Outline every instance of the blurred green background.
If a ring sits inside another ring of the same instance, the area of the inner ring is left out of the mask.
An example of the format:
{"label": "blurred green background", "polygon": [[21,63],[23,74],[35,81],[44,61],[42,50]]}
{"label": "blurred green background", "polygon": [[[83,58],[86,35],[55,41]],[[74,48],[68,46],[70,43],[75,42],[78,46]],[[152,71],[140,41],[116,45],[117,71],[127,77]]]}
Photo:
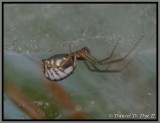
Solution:
{"label": "blurred green background", "polygon": [[[111,52],[117,40],[120,39],[115,54],[115,59],[124,56],[131,49],[143,33],[144,37],[136,48],[126,61],[134,56],[133,54],[138,53],[133,59],[130,65],[119,73],[100,73],[90,72],[81,61],[78,61],[77,66],[73,74],[67,78],[57,83],[59,85],[70,95],[72,100],[76,105],[76,109],[85,112],[90,119],[123,119],[121,118],[111,117],[111,114],[137,114],[139,119],[144,119],[138,115],[141,114],[148,114],[146,115],[156,114],[156,64],[156,4],[4,4],[4,83],[4,91],[9,83],[13,83],[19,87],[46,115],[49,119],[70,119],[65,108],[61,107],[55,98],[51,96],[50,92],[43,82],[42,77],[44,77],[41,65],[36,64],[34,60],[29,59],[26,55],[33,59],[29,51],[33,52],[36,56],[42,59],[61,53],[69,53],[69,44],[71,47],[72,51],[77,51],[86,45],[90,50],[92,55],[99,59],[102,59],[108,56]],[[4,119],[30,119],[27,113],[18,107],[4,92]],[[111,66],[114,68],[120,68],[121,64]],[[105,66],[100,68],[106,68]]]}

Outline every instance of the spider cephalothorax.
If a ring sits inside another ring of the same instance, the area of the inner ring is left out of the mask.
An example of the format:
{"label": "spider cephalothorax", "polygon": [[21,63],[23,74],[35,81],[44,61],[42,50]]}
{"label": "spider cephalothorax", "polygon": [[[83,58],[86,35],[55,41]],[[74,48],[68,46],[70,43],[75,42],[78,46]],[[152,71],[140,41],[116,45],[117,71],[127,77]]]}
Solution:
{"label": "spider cephalothorax", "polygon": [[88,48],[86,47],[85,47],[80,50],[76,52],[75,51],[76,57],[76,59],[78,60],[82,60],[86,59],[82,56],[85,56],[89,54],[90,52]]}
{"label": "spider cephalothorax", "polygon": [[37,60],[39,60],[44,67],[44,73],[47,79],[51,80],[52,81],[56,81],[61,80],[67,77],[72,74],[72,73],[76,67],[76,64],[77,60],[82,60],[86,66],[90,71],[97,72],[119,72],[128,65],[129,62],[120,68],[118,69],[109,69],[109,67],[106,67],[108,68],[102,70],[97,67],[96,65],[105,65],[117,63],[126,59],[128,55],[132,52],[135,47],[136,47],[143,37],[143,34],[141,37],[131,49],[125,56],[117,59],[111,60],[113,59],[111,59],[113,55],[117,45],[118,40],[116,43],[116,44],[111,53],[108,57],[102,60],[98,60],[92,56],[90,54],[89,48],[85,47],[78,51],[70,53],[71,54],[58,54],[46,59],[43,59],[41,62],[37,57],[32,54]]}

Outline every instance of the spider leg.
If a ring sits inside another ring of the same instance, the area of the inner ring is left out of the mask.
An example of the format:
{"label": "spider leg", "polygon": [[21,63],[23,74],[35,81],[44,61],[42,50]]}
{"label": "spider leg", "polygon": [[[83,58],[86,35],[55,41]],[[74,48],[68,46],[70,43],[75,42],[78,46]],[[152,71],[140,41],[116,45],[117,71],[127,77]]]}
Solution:
{"label": "spider leg", "polygon": [[107,69],[104,70],[100,70],[100,69],[96,67],[96,65],[90,62],[89,62],[92,66],[93,68],[94,66],[94,69],[90,68],[89,64],[85,61],[84,62],[88,69],[93,72],[119,72],[125,68],[126,66],[127,68],[127,66],[131,61],[130,59],[130,61],[125,64],[125,65],[118,69],[111,69],[109,70],[107,66]]}
{"label": "spider leg", "polygon": [[74,54],[74,63],[72,60],[73,64],[74,69],[76,66],[76,54]]}
{"label": "spider leg", "polygon": [[143,34],[140,38],[132,48],[125,56],[118,59],[112,60],[108,62],[102,62],[99,64],[103,65],[107,64],[111,64],[122,61],[127,58],[130,54],[135,48],[144,36]]}
{"label": "spider leg", "polygon": [[103,62],[108,60],[111,59],[115,51],[119,40],[117,40],[113,50],[112,51],[109,57],[106,58],[98,62]]}
{"label": "spider leg", "polygon": [[[58,66],[54,65],[50,65],[53,67],[57,68],[61,67],[68,62],[69,59],[70,61],[70,58],[73,63],[73,67],[77,66],[76,65],[76,55],[72,53],[71,52],[71,45],[70,43],[69,48],[70,55],[65,59],[63,63]],[[74,61],[72,61],[72,58],[70,57],[74,56]]]}
{"label": "spider leg", "polygon": [[[76,54],[74,54],[74,61],[72,61],[72,59],[70,60],[74,63],[73,64],[74,69],[76,66]],[[69,44],[69,53],[70,55],[72,51],[71,50],[71,44]]]}
{"label": "spider leg", "polygon": [[71,58],[71,60],[73,64],[73,68],[77,67],[76,66],[76,54],[74,54],[74,62]]}
{"label": "spider leg", "polygon": [[83,56],[83,57],[92,63],[102,65],[111,64],[122,61],[127,58],[134,49],[138,44],[144,36],[143,34],[140,38],[128,53],[124,56],[118,59],[112,60],[107,62],[106,60],[109,60],[112,56],[114,52],[115,48],[114,49],[109,57],[103,60],[99,61],[92,59],[91,58],[87,56]]}
{"label": "spider leg", "polygon": [[90,71],[94,72],[95,70],[90,67],[87,62],[88,61],[83,60],[85,61],[83,61],[86,66]]}
{"label": "spider leg", "polygon": [[[72,53],[74,54],[71,54],[65,59],[63,63],[58,66],[54,66],[54,65],[52,66],[56,68],[63,67],[64,63],[65,65],[70,59],[73,63],[73,66],[75,69],[76,65],[76,54]],[[74,61],[72,61],[72,60],[71,56],[72,58],[74,55]]]}
{"label": "spider leg", "polygon": [[36,56],[24,45],[24,46],[29,52],[37,61],[43,65],[42,61]]}
{"label": "spider leg", "polygon": [[110,59],[111,59],[111,58],[113,55],[115,51],[119,40],[117,40],[115,45],[109,57],[106,58],[102,60],[98,60],[92,56],[91,55],[87,55],[87,58],[93,61],[94,62],[99,63],[97,64],[101,64],[101,63],[106,61]]}
{"label": "spider leg", "polygon": [[25,56],[30,60],[34,62],[39,65],[40,65],[39,62],[36,62],[38,61],[29,56],[25,54],[23,55]]}
{"label": "spider leg", "polygon": [[52,66],[57,68],[61,67],[69,61],[67,60],[70,60],[73,55],[74,57],[74,54],[70,54],[67,58],[65,58],[64,62],[58,66]]}
{"label": "spider leg", "polygon": [[[85,65],[86,65],[86,66],[90,71],[92,71],[92,72],[99,72],[100,70],[93,63],[90,62],[90,64],[92,65],[93,68],[90,67],[89,65],[89,63],[87,63],[87,61],[84,60],[83,62],[84,62]],[[107,72],[107,71],[103,71],[103,72]],[[109,68],[107,67],[107,69],[106,70]],[[94,68],[94,69],[93,68]],[[102,72],[102,71],[101,71]]]}

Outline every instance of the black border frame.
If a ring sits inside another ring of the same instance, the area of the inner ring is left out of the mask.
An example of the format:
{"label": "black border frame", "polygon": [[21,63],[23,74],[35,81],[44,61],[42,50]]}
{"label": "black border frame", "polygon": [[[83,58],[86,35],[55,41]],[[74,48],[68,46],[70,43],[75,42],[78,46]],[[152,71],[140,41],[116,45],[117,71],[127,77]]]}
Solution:
{"label": "black border frame", "polygon": [[[2,101],[2,121],[157,121],[159,120],[158,113],[159,115],[158,108],[159,108],[158,105],[159,101],[158,96],[158,80],[159,82],[158,73],[158,52],[159,54],[158,45],[158,32],[159,34],[158,25],[159,27],[158,20],[158,10],[159,10],[158,6],[158,2],[47,2],[28,2],[26,1],[22,2],[18,2],[14,1],[16,2],[3,2],[1,3],[2,11],[1,15],[2,15],[2,33],[1,32],[2,36],[2,68],[2,99],[1,97]],[[4,50],[3,52],[4,44],[4,17],[4,4],[156,4],[156,20],[157,24],[156,31],[156,44],[157,42],[156,49],[157,52],[156,57],[157,61],[156,62],[156,68],[157,66],[156,73],[156,79],[157,81],[156,86],[157,84],[156,90],[157,94],[156,95],[156,119],[124,119],[83,119],[85,120],[81,119],[80,120],[76,119],[48,119],[50,120],[40,119],[36,120],[32,119],[4,119],[4,101],[3,97],[4,95],[4,91],[3,87],[4,87],[3,83],[4,71]]]}

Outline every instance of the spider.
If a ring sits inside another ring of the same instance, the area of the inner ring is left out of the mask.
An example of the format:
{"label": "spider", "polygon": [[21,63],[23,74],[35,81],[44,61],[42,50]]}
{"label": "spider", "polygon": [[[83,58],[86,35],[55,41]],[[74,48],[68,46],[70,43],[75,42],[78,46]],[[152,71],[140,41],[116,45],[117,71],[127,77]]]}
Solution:
{"label": "spider", "polygon": [[[112,51],[108,57],[102,60],[99,60],[95,58],[90,54],[90,50],[86,47],[82,48],[82,49],[75,52],[71,52],[70,54],[59,54],[49,57],[50,58],[40,60],[40,59],[33,54],[31,53],[33,57],[34,57],[43,65],[44,69],[44,73],[46,78],[52,81],[57,81],[62,80],[66,78],[71,75],[76,67],[77,63],[77,60],[79,60],[83,61],[86,66],[90,71],[95,72],[119,72],[129,64],[129,62],[123,66],[119,69],[109,69],[109,67],[106,67],[108,68],[102,70],[97,67],[96,65],[105,65],[109,64],[109,65],[120,62],[121,61],[125,60],[138,44],[141,40],[143,38],[143,34],[141,37],[136,43],[125,56],[117,59],[111,60],[112,57],[114,53],[117,46],[117,41]],[[92,69],[91,67],[92,65]]]}

